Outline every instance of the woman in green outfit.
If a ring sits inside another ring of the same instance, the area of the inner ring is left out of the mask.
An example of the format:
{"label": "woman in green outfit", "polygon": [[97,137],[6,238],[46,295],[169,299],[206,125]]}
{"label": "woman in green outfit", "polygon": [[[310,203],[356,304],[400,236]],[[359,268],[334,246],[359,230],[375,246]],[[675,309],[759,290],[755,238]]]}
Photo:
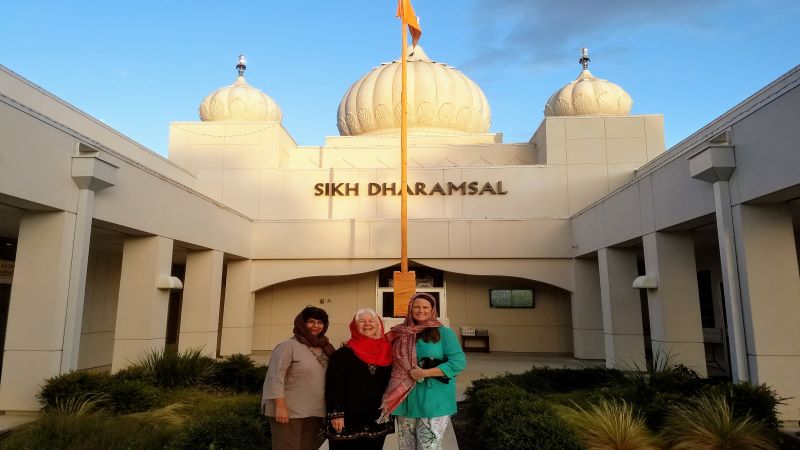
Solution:
{"label": "woman in green outfit", "polygon": [[456,376],[465,368],[466,360],[455,333],[437,319],[436,301],[430,294],[418,293],[411,297],[405,323],[393,327],[388,338],[393,339],[393,366],[390,381],[383,398],[381,420],[389,420],[390,415],[397,416],[397,430],[400,450],[441,449],[443,436],[451,415],[456,413]]}

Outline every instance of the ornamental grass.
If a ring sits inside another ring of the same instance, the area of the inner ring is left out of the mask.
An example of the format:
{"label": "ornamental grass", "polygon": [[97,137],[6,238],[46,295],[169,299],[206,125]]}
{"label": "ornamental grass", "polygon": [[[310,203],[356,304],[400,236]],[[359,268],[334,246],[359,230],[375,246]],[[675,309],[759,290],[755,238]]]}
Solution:
{"label": "ornamental grass", "polygon": [[576,431],[585,448],[589,450],[656,450],[660,448],[657,440],[649,430],[641,416],[635,414],[631,405],[622,400],[609,400],[603,399],[584,408],[576,404],[572,408],[566,407],[562,408],[560,414]]}
{"label": "ornamental grass", "polygon": [[733,409],[725,396],[720,393],[709,393],[690,400],[685,404],[674,406],[668,416],[664,434],[672,449],[679,450],[685,449],[700,450],[772,450],[778,448],[772,431],[765,425],[748,414],[735,416]]}

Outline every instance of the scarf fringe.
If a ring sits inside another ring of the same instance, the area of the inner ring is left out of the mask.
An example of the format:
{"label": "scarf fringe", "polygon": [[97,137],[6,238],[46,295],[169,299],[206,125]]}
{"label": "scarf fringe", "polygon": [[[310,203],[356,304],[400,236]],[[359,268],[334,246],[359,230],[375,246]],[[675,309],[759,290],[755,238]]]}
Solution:
{"label": "scarf fringe", "polygon": [[392,412],[388,411],[388,407],[387,402],[383,401],[380,406],[381,413],[378,419],[376,419],[376,423],[381,424],[389,422],[389,421],[391,417],[391,413]]}

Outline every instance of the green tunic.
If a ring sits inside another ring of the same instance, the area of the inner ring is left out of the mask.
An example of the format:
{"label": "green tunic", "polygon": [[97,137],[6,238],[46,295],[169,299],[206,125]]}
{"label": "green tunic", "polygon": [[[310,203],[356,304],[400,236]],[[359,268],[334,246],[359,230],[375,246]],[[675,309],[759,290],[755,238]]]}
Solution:
{"label": "green tunic", "polygon": [[428,418],[453,415],[457,412],[456,399],[456,376],[466,367],[466,361],[464,353],[455,334],[450,328],[443,326],[439,328],[441,339],[438,343],[431,343],[420,340],[416,341],[416,350],[418,360],[424,357],[432,357],[440,359],[447,357],[447,362],[438,366],[451,380],[447,385],[433,378],[427,378],[422,382],[418,382],[407,397],[392,414],[398,416],[414,418]]}

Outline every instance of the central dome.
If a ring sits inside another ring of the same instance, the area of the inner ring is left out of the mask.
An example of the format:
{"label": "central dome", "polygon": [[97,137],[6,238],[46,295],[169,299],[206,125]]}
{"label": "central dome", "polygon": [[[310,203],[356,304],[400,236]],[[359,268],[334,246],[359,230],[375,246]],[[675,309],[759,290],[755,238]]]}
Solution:
{"label": "central dome", "polygon": [[[459,71],[445,64],[432,61],[418,44],[411,54],[411,46],[407,49],[408,123],[411,132],[438,134],[470,134],[487,132],[491,122],[490,107],[484,94],[477,84]],[[337,123],[340,134],[344,136],[369,135],[381,135],[398,133],[400,128],[401,64],[400,60],[389,63],[384,63],[373,69],[352,85],[343,98],[338,108]]]}

